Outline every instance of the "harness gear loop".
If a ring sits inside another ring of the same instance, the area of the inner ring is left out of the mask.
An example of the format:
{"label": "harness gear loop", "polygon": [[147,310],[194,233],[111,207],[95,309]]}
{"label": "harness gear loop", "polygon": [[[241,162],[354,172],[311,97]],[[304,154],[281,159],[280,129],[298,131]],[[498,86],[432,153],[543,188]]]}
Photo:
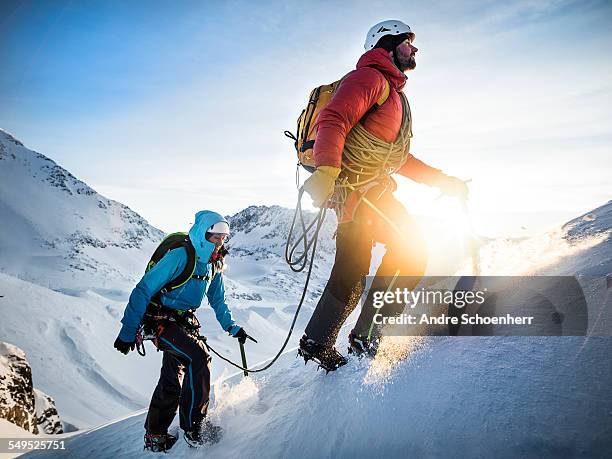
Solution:
{"label": "harness gear loop", "polygon": [[135,343],[136,345],[136,349],[139,355],[144,356],[146,356],[146,352],[144,344],[144,340],[142,328],[142,324],[138,329],[136,335]]}
{"label": "harness gear loop", "polygon": [[151,301],[148,306],[140,326],[136,335],[136,345],[139,355],[146,356],[144,341],[151,340],[159,352],[159,337],[165,329],[167,322],[174,322],[186,331],[189,336],[196,337],[199,335],[200,323],[193,310],[178,310],[172,309]]}

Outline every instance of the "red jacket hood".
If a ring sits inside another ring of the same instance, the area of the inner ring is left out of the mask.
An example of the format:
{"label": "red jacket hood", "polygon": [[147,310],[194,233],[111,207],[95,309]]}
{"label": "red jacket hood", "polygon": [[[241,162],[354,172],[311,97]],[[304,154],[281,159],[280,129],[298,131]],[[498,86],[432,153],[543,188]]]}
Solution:
{"label": "red jacket hood", "polygon": [[391,57],[387,51],[381,48],[375,48],[364,53],[358,61],[356,68],[358,69],[362,67],[371,67],[376,69],[382,73],[389,82],[392,88],[398,91],[402,90],[406,82],[407,78],[395,65]]}

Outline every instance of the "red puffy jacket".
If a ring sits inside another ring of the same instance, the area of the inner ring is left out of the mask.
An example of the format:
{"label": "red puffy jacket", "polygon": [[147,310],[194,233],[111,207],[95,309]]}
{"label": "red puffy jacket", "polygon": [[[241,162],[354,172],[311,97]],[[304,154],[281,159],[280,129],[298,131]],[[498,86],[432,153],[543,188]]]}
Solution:
{"label": "red puffy jacket", "polygon": [[[365,129],[378,138],[387,142],[395,141],[400,130],[402,117],[402,107],[399,93],[403,88],[407,78],[394,64],[388,52],[380,48],[365,52],[359,60],[355,70],[345,78],[330,102],[320,113],[317,122],[317,133],[314,149],[314,158],[316,166],[322,165],[340,167],[345,139],[352,127],[357,123],[382,95],[385,88],[385,79],[389,82],[390,92],[387,101],[367,117],[363,125]],[[440,171],[422,162],[410,154],[405,164],[398,172],[415,181],[432,185],[443,175]]]}

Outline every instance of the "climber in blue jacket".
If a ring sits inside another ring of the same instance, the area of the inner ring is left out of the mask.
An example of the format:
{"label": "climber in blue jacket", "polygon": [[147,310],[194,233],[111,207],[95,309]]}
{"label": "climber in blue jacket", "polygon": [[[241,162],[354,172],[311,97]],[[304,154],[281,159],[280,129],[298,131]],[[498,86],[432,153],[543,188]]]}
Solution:
{"label": "climber in blue jacket", "polygon": [[[218,321],[223,329],[243,344],[248,336],[243,328],[235,324],[225,298],[223,275],[223,260],[227,251],[223,244],[229,234],[229,224],[220,214],[210,211],[201,211],[196,214],[195,222],[187,236],[177,232],[164,240],[156,252],[162,256],[158,261],[154,255],[146,273],[133,290],[121,321],[123,325],[113,347],[125,354],[135,348],[137,333],[141,332],[152,339],[159,350],[163,351],[163,360],[160,378],[152,397],[145,425],[145,448],[154,451],[165,451],[174,444],[177,438],[167,432],[179,406],[180,425],[184,432],[184,438],[189,445],[195,447],[218,440],[221,430],[205,419],[209,403],[210,381],[210,357],[204,344],[198,338],[200,325],[193,312],[200,306],[205,293]],[[168,251],[162,254],[164,247],[172,247],[172,240],[179,241]]]}

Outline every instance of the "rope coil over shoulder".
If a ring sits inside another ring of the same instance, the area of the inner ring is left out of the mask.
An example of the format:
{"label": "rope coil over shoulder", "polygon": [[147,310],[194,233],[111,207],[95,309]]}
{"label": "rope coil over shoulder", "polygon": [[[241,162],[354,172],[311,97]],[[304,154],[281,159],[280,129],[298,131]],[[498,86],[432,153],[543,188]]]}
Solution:
{"label": "rope coil over shoulder", "polygon": [[368,131],[361,123],[357,123],[347,135],[342,156],[342,170],[336,184],[334,193],[330,200],[332,206],[337,213],[341,222],[347,197],[350,191],[354,191],[365,186],[386,180],[392,181],[391,175],[397,172],[406,162],[408,158],[412,133],[412,118],[409,104],[405,95],[400,93],[402,105],[402,117],[401,128],[395,141],[390,143],[376,137]]}

